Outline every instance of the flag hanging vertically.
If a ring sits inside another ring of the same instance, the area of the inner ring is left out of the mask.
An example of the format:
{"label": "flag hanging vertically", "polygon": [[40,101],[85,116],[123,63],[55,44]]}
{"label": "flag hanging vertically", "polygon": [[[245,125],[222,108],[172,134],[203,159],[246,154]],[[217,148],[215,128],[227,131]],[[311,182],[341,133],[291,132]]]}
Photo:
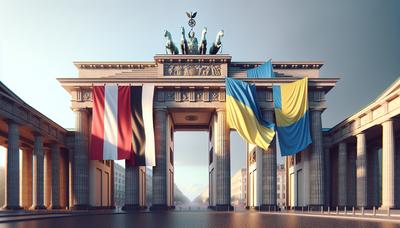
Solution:
{"label": "flag hanging vertically", "polygon": [[273,86],[273,95],[275,114],[277,132],[279,139],[279,144],[282,156],[292,155],[305,149],[311,142],[308,106],[308,80],[307,77],[294,82],[277,86]]}
{"label": "flag hanging vertically", "polygon": [[259,66],[252,69],[247,70],[247,77],[250,78],[268,78],[275,77],[275,75],[273,71],[273,68],[271,59]]}
{"label": "flag hanging vertically", "polygon": [[92,125],[91,133],[90,156],[90,160],[110,160],[129,159],[131,152],[131,141],[132,137],[131,124],[131,111],[129,107],[130,101],[130,86],[104,85],[106,86],[93,86],[93,102]]}
{"label": "flag hanging vertically", "polygon": [[240,136],[250,144],[254,144],[266,150],[267,150],[275,135],[274,124],[270,123],[263,119],[255,100],[256,90],[256,86],[237,80],[226,78],[226,109],[227,121],[230,128],[236,129]]}
{"label": "flag hanging vertically", "polygon": [[153,114],[153,108],[154,86],[153,84],[144,84],[143,87],[135,86],[131,88],[131,104],[130,106],[132,115],[131,120],[132,137],[133,159],[132,163],[138,166],[155,166],[155,142],[154,137]]}

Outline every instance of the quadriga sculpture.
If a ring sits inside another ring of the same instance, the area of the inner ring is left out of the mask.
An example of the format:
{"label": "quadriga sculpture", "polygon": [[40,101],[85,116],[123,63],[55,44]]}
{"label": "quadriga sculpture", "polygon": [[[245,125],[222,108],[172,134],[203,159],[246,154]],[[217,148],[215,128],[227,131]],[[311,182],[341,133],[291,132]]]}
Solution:
{"label": "quadriga sculpture", "polygon": [[181,38],[180,42],[181,54],[187,55],[189,52],[188,47],[188,43],[185,36],[185,31],[184,27],[181,27]]}
{"label": "quadriga sculpture", "polygon": [[207,48],[207,42],[206,37],[207,29],[205,26],[204,29],[202,31],[200,43],[199,50],[199,54],[203,55],[206,54]]}
{"label": "quadriga sculpture", "polygon": [[222,30],[220,30],[217,34],[215,42],[213,44],[210,49],[209,54],[210,54],[214,55],[218,53],[218,52],[222,46],[221,39],[224,35],[224,31]]}
{"label": "quadriga sculpture", "polygon": [[178,49],[172,40],[171,33],[169,31],[165,30],[164,37],[166,37],[167,41],[166,42],[166,54],[175,54],[173,55],[179,54],[179,50]]}

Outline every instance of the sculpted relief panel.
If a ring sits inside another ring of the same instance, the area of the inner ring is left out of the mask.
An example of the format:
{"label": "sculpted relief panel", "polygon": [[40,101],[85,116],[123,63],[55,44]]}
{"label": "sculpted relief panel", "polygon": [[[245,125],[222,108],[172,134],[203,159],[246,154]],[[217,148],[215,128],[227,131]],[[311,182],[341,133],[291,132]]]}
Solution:
{"label": "sculpted relief panel", "polygon": [[165,65],[164,66],[164,75],[167,76],[221,76],[221,65],[219,64],[167,64]]}

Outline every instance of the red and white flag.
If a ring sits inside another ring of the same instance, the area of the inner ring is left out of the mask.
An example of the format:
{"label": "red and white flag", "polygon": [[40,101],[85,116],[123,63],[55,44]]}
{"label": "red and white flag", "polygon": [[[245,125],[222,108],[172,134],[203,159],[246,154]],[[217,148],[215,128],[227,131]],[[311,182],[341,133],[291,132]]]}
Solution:
{"label": "red and white flag", "polygon": [[90,160],[110,160],[129,159],[131,155],[132,131],[131,127],[130,90],[129,86],[106,85],[104,86],[93,86],[93,102],[92,125],[90,151]]}

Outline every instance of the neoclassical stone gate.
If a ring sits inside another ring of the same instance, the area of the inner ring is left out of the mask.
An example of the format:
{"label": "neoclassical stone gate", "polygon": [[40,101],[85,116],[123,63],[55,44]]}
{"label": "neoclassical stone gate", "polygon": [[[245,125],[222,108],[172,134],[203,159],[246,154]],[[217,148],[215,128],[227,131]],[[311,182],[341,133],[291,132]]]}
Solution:
{"label": "neoclassical stone gate", "polygon": [[[209,193],[209,207],[219,210],[227,210],[231,209],[230,184],[230,140],[225,111],[225,77],[231,77],[255,83],[257,87],[257,101],[264,116],[269,120],[273,120],[272,84],[277,83],[290,83],[301,77],[309,76],[309,101],[311,113],[311,124],[313,144],[310,149],[310,167],[308,171],[310,183],[309,205],[324,205],[323,158],[321,123],[321,114],[326,107],[325,94],[336,85],[337,78],[319,78],[319,70],[323,64],[319,62],[274,62],[273,64],[277,77],[262,79],[246,79],[246,70],[262,64],[264,62],[231,62],[231,55],[220,55],[156,55],[153,62],[74,62],[79,72],[78,78],[58,78],[59,82],[71,95],[71,107],[76,116],[76,131],[74,148],[73,185],[74,206],[78,208],[90,205],[90,196],[93,192],[88,184],[94,178],[89,171],[94,164],[88,162],[88,143],[90,132],[92,101],[91,89],[93,85],[102,85],[106,83],[115,83],[121,85],[141,85],[147,83],[155,83],[154,114],[156,149],[156,165],[153,169],[152,185],[153,185],[152,209],[168,209],[174,207],[173,193],[174,163],[173,132],[181,130],[206,130],[210,131],[209,144],[209,174],[210,180]],[[248,159],[249,174],[256,172],[257,183],[249,183],[255,190],[257,200],[248,203],[249,206],[261,209],[276,205],[276,150],[273,146],[268,152],[258,148],[253,153],[252,160]],[[128,167],[126,171],[126,208],[141,208],[146,205],[143,199],[145,180],[142,167]]]}

